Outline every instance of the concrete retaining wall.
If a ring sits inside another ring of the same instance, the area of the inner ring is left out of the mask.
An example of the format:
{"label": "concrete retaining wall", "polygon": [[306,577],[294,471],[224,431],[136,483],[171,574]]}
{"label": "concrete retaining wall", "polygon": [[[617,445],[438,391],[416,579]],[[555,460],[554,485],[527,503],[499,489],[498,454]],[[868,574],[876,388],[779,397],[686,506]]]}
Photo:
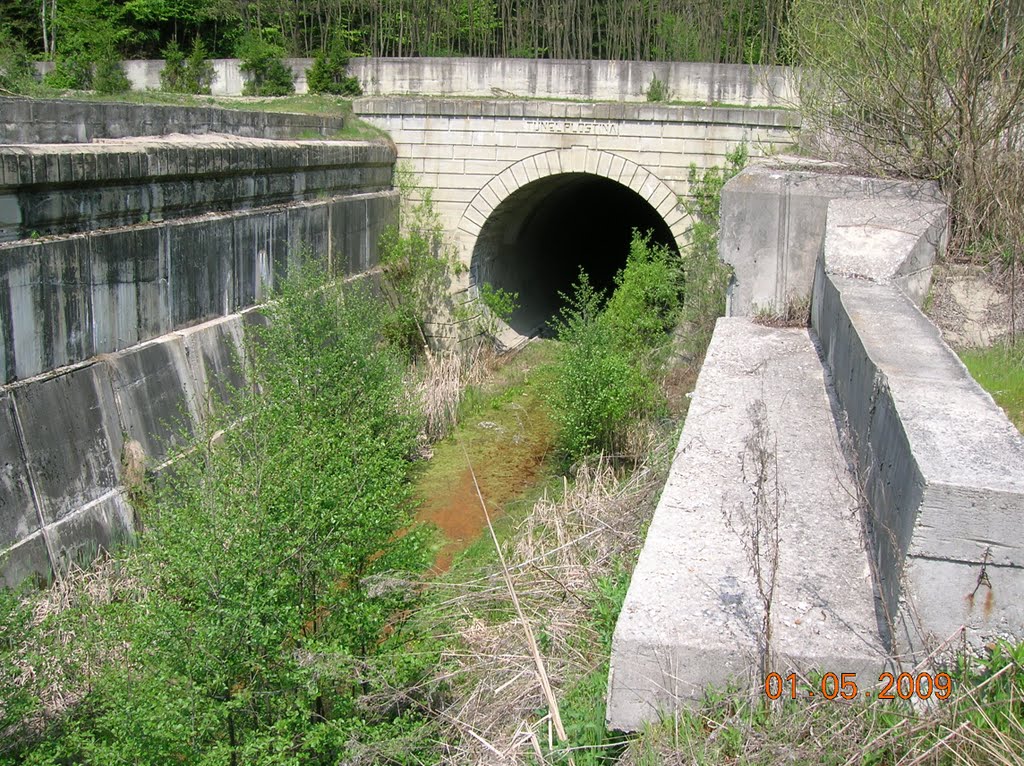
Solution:
{"label": "concrete retaining wall", "polygon": [[36,242],[21,242],[0,246],[0,380],[10,382],[127,347],[178,328],[227,314],[262,300],[266,284],[287,272],[289,261],[300,244],[330,262],[335,273],[357,273],[376,263],[376,241],[397,210],[397,193],[386,191],[341,196],[323,200],[90,233]]}
{"label": "concrete retaining wall", "polygon": [[132,533],[132,513],[123,488],[122,454],[126,440],[137,442],[150,460],[158,461],[200,422],[208,395],[219,396],[243,382],[234,360],[244,317],[238,310],[262,300],[267,285],[286,273],[300,245],[307,245],[338,274],[358,274],[376,265],[376,244],[384,227],[395,220],[398,193],[389,190],[208,217],[0,247],[0,267],[5,268],[0,296],[0,367],[8,380],[53,370],[0,388],[0,579],[11,585],[33,575],[43,577]]}
{"label": "concrete retaining wall", "polygon": [[1022,637],[1024,626],[1024,438],[941,339],[938,329],[924,316],[894,280],[888,283],[834,273],[827,258],[817,272],[812,319],[844,410],[867,507],[867,527],[885,624],[895,652],[927,652],[966,627],[968,640],[977,647],[999,636]]}
{"label": "concrete retaining wall", "polygon": [[630,61],[470,58],[357,58],[350,62],[349,73],[358,78],[367,95],[443,95],[465,97],[509,96],[518,98],[569,99],[592,101],[644,101],[652,79],[656,77],[667,85],[670,100],[749,106],[795,106],[798,96],[792,74],[788,68],[722,64]]}
{"label": "concrete retaining wall", "polygon": [[19,239],[0,245],[0,382],[10,382],[127,347],[176,329],[230,313],[261,300],[263,284],[286,272],[289,254],[301,244],[328,260],[335,273],[361,272],[375,261],[377,238],[396,213],[397,197],[390,184],[395,152],[383,144],[336,142],[278,142],[222,138],[204,143],[168,140],[82,146],[0,147],[0,238]]}
{"label": "concrete retaining wall", "polygon": [[0,146],[0,242],[180,218],[202,213],[236,211],[337,196],[355,191],[377,191],[390,188],[395,153],[386,145],[333,141],[284,142],[219,136],[202,139],[154,139],[83,145]]}
{"label": "concrete retaining wall", "polygon": [[0,389],[0,454],[4,459],[0,493],[0,580],[11,586],[31,576],[46,578],[71,564],[89,560],[99,548],[108,548],[134,533],[134,515],[126,495],[122,455],[128,439],[140,443],[148,460],[159,462],[194,428],[207,390],[217,391],[228,380],[241,383],[241,366],[232,364],[242,336],[242,316],[235,315],[165,336],[114,355],[97,358],[85,364]]}
{"label": "concrete retaining wall", "polygon": [[105,139],[163,135],[176,133],[195,134],[218,133],[248,137],[275,139],[294,139],[333,135],[342,130],[344,125],[343,117],[275,112],[243,111],[223,108],[83,101],[59,99],[0,98],[0,143],[79,143]]}
{"label": "concrete retaining wall", "polygon": [[334,135],[344,128],[342,116],[331,116],[233,110],[222,108],[84,101],[65,99],[33,99],[0,97],[0,144],[39,143],[81,143],[104,139],[162,135],[176,133],[193,134],[220,133],[245,137],[276,139],[295,139]]}
{"label": "concrete retaining wall", "polygon": [[729,312],[738,316],[813,293],[811,320],[841,408],[866,505],[865,522],[879,597],[879,622],[893,650],[903,652],[933,646],[966,625],[971,640],[981,643],[997,635],[1024,635],[1024,440],[992,398],[974,381],[932,323],[919,310],[929,287],[932,264],[945,245],[946,213],[935,185],[885,181],[766,166],[746,169],[723,189],[721,255],[737,272]]}
{"label": "concrete retaining wall", "polygon": [[869,198],[886,201],[880,204],[915,202],[934,205],[943,203],[935,185],[837,174],[825,168],[816,171],[809,166],[790,168],[774,159],[770,165],[753,165],[728,183],[722,191],[720,257],[734,268],[734,280],[729,297],[729,315],[750,315],[758,309],[778,309],[795,300],[810,297],[816,266],[824,247],[826,216],[832,199]]}

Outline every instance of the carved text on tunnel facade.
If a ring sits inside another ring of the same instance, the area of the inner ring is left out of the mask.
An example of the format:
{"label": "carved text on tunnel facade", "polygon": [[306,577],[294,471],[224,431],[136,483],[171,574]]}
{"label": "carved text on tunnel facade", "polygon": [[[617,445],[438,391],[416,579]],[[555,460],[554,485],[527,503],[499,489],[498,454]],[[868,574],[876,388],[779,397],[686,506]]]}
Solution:
{"label": "carved text on tunnel facade", "polygon": [[618,136],[620,132],[620,124],[611,122],[596,122],[573,120],[539,119],[535,120],[526,120],[527,131],[551,133],[564,133],[609,136]]}

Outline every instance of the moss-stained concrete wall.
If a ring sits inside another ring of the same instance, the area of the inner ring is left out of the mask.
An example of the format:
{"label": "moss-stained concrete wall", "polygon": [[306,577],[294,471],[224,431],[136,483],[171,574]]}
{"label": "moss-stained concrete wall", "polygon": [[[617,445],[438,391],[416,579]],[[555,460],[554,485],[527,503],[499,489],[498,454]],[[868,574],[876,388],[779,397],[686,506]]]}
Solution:
{"label": "moss-stained concrete wall", "polygon": [[340,273],[359,273],[374,262],[376,241],[395,210],[396,198],[390,187],[394,153],[387,145],[349,142],[282,142],[220,139],[210,144],[192,146],[176,141],[45,147],[0,147],[0,235],[18,238],[0,245],[0,384],[22,379],[102,353],[116,351],[176,329],[234,312],[261,300],[264,284],[287,271],[289,259],[299,245],[307,246]]}
{"label": "moss-stained concrete wall", "polygon": [[[126,444],[156,462],[199,425],[207,398],[243,381],[233,362],[248,308],[259,303],[306,249],[338,275],[356,275],[376,266],[379,235],[397,217],[398,195],[390,186],[395,151],[381,143],[303,141],[288,142],[220,137],[211,142],[127,141],[112,145],[0,146],[0,209],[11,241],[0,244],[0,580],[12,584],[33,576],[45,577],[133,532],[134,518],[125,494],[123,460]],[[25,237],[25,228],[45,223],[49,236]]]}

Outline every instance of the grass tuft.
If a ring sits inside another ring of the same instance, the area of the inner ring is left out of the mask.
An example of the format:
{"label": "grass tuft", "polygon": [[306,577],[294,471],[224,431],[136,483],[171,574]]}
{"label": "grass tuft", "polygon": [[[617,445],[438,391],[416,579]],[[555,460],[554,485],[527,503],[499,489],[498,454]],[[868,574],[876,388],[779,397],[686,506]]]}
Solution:
{"label": "grass tuft", "polygon": [[1024,340],[1018,340],[1016,344],[999,344],[985,348],[971,348],[960,352],[961,359],[977,382],[988,391],[1018,429],[1024,432]]}

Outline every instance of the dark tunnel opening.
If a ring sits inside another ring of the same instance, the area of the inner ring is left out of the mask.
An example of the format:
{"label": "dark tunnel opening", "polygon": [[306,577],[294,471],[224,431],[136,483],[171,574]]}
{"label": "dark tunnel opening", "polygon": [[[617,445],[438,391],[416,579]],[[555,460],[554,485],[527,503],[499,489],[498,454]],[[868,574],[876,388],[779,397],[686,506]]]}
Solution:
{"label": "dark tunnel opening", "polygon": [[560,174],[527,184],[512,194],[497,207],[482,228],[473,252],[472,273],[475,284],[487,283],[519,294],[519,306],[508,324],[520,334],[529,335],[544,329],[561,307],[560,293],[568,294],[582,266],[597,289],[606,289],[609,296],[614,286],[614,276],[626,263],[633,229],[652,232],[652,240],[677,252],[674,237],[663,219],[645,199],[627,187],[603,177],[586,174]]}

